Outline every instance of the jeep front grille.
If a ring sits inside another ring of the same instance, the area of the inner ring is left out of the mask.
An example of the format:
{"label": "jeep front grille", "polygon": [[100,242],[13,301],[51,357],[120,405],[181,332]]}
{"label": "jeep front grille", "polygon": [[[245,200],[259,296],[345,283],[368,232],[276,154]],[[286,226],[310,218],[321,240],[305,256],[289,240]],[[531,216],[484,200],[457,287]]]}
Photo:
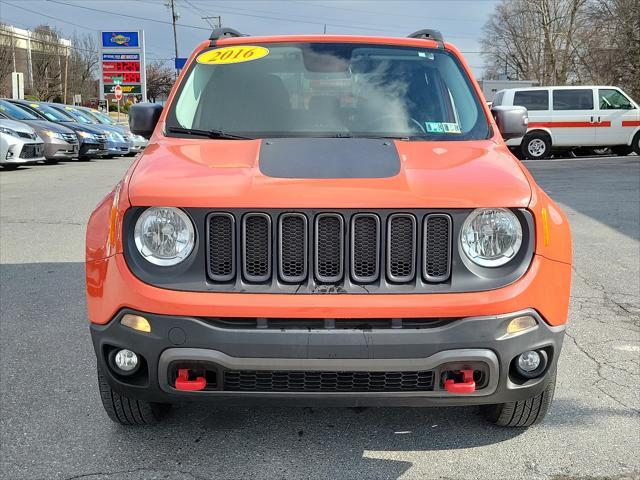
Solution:
{"label": "jeep front grille", "polygon": [[452,226],[451,216],[443,213],[391,212],[311,212],[250,212],[212,212],[207,217],[207,269],[209,280],[216,284],[243,285],[250,287],[254,285],[289,288],[298,285],[320,289],[346,286],[347,291],[375,287],[384,284],[401,286],[447,282],[451,274]]}

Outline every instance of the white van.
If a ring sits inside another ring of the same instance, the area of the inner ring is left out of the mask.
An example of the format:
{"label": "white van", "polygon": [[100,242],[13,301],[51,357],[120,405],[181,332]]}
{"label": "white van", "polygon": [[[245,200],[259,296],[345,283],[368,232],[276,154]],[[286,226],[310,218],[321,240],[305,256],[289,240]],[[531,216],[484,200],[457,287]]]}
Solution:
{"label": "white van", "polygon": [[496,92],[492,106],[523,106],[527,108],[529,117],[528,131],[524,137],[508,140],[506,143],[519,158],[540,159],[548,157],[552,150],[570,150],[577,147],[610,147],[615,155],[626,155],[634,151],[640,155],[640,107],[632,99],[619,88],[611,86],[564,86],[562,87],[539,87],[507,89]]}

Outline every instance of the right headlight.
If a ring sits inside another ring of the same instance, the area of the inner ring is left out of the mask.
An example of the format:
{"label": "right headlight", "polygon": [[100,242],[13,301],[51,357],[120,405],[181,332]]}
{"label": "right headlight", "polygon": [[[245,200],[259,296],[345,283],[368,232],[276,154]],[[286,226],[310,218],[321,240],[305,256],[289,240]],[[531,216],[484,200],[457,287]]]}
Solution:
{"label": "right headlight", "polygon": [[151,207],[144,211],[137,220],[134,230],[135,245],[142,256],[151,263],[161,266],[173,266],[183,261],[193,251],[195,240],[194,227],[188,215],[180,209],[169,207]]}
{"label": "right headlight", "polygon": [[483,208],[475,210],[468,216],[463,225],[460,234],[460,245],[465,255],[474,263],[483,267],[499,267],[509,262],[518,252],[522,244],[522,227],[517,217],[509,210],[501,208]]}
{"label": "right headlight", "polygon": [[15,131],[9,128],[5,127],[0,127],[0,132],[16,137],[20,137],[18,133]]}
{"label": "right headlight", "polygon": [[78,135],[86,139],[95,139],[94,135],[91,133],[84,131],[78,131]]}

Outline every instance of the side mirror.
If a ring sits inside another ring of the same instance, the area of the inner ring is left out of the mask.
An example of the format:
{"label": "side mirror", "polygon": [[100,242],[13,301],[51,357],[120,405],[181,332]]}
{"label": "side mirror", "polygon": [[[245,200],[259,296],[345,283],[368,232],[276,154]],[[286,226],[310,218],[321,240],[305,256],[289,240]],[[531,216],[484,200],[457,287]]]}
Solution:
{"label": "side mirror", "polygon": [[131,106],[129,110],[129,125],[131,132],[142,136],[148,139],[152,134],[158,121],[163,109],[161,105],[153,103],[139,103]]}
{"label": "side mirror", "polygon": [[516,106],[494,106],[491,111],[504,140],[521,137],[526,133],[528,126],[528,113],[526,107]]}

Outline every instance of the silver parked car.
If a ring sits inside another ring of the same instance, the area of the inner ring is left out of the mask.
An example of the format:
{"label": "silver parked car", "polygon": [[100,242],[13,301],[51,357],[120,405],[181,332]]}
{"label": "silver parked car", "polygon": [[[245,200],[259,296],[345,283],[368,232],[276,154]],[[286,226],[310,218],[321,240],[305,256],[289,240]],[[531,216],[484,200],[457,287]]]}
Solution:
{"label": "silver parked car", "polygon": [[7,116],[7,118],[24,123],[32,127],[40,138],[44,140],[44,151],[45,163],[54,164],[60,161],[74,160],[78,158],[79,150],[79,144],[77,135],[74,131],[60,124],[43,119],[5,100],[0,99],[0,112]]}
{"label": "silver parked car", "polygon": [[0,114],[0,166],[4,169],[14,169],[23,164],[45,160],[44,155],[44,143],[31,127],[19,122],[7,119],[4,114]]}

